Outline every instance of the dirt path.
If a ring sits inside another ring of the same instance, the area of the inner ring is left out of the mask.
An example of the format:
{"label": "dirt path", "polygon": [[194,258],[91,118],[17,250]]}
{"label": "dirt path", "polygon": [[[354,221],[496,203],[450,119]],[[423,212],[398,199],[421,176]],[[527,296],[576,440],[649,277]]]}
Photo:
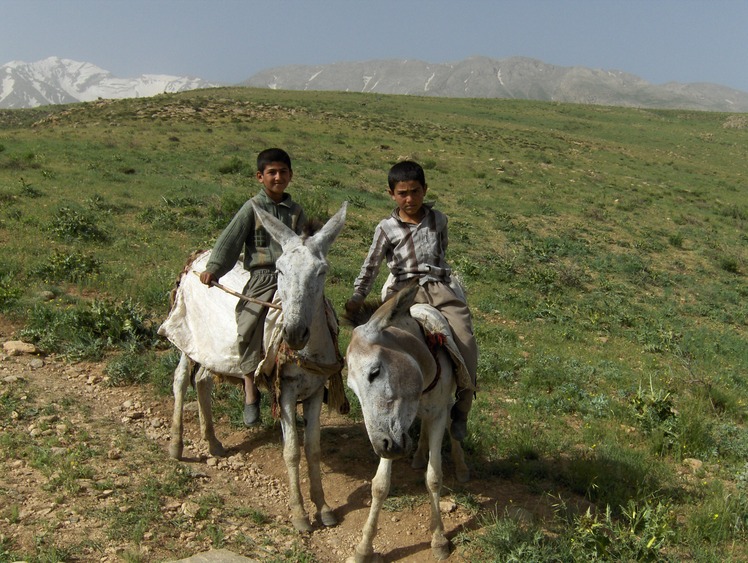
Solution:
{"label": "dirt path", "polygon": [[[282,457],[279,424],[253,429],[232,429],[226,420],[217,420],[217,432],[230,453],[226,459],[211,458],[200,441],[196,408],[187,408],[185,461],[177,462],[167,457],[172,399],[154,396],[147,386],[109,388],[100,364],[68,364],[49,357],[3,355],[0,362],[0,399],[16,401],[10,419],[0,421],[4,435],[27,435],[29,440],[55,444],[51,453],[79,452],[81,471],[73,484],[62,470],[51,474],[18,443],[0,463],[0,550],[30,555],[41,545],[69,556],[57,560],[92,561],[162,561],[180,558],[215,547],[223,547],[251,558],[282,560],[312,553],[318,562],[342,561],[353,552],[369,509],[370,485],[378,461],[371,448],[362,423],[322,410],[323,483],[328,501],[339,519],[339,526],[323,529],[317,522],[311,534],[298,535],[289,523],[285,466]],[[478,528],[480,515],[496,508],[513,507],[521,519],[548,511],[547,502],[506,480],[482,476],[473,459],[467,458],[475,477],[467,486],[456,483],[449,460],[445,458],[445,485],[442,508],[447,535],[458,545],[449,560],[465,560],[458,536],[461,531]],[[415,472],[405,460],[395,463],[391,509],[382,513],[375,547],[389,561],[431,561],[428,508],[422,472]],[[164,527],[144,531],[140,544],[114,532],[106,516],[128,514],[151,484],[162,481],[180,467],[197,481],[188,499],[161,493],[158,504],[164,516]],[[0,327],[0,341],[11,340],[13,326]],[[257,523],[248,511],[258,511],[269,520]],[[307,499],[307,508],[312,514],[315,508]]]}

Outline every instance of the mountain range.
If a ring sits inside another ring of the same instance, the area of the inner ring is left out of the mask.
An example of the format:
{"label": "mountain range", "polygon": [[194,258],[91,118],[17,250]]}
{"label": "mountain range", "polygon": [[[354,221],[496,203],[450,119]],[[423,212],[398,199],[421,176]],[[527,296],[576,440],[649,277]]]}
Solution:
{"label": "mountain range", "polygon": [[[484,57],[472,57],[459,62],[435,64],[416,60],[377,60],[316,65],[291,65],[262,70],[238,85],[263,88],[298,90],[329,90],[401,95],[489,98],[507,98],[632,107],[737,112],[748,112],[748,93],[712,83],[670,83],[656,85],[623,71],[557,66],[526,57],[513,57],[497,60]],[[220,86],[198,78],[148,74],[135,78],[118,78],[93,64],[54,57],[32,63],[13,61],[0,66],[0,108],[25,108],[109,98],[147,97],[162,93]]]}
{"label": "mountain range", "polygon": [[631,107],[671,108],[734,112],[748,112],[748,93],[711,83],[669,83],[657,86],[629,73],[578,67],[561,67],[524,57],[513,57],[497,60],[484,57],[473,57],[456,63],[434,64],[416,60],[386,60],[359,62],[347,62],[324,65],[291,65],[261,71],[242,83],[246,86],[296,90],[329,90],[427,96],[524,99]]}
{"label": "mountain range", "polygon": [[34,63],[15,61],[7,63],[0,67],[0,108],[28,108],[46,105],[91,101],[101,98],[124,98],[147,97],[167,92],[173,92],[217,86],[199,78],[164,75],[146,74],[136,78],[118,78],[93,64],[55,57],[50,57]]}

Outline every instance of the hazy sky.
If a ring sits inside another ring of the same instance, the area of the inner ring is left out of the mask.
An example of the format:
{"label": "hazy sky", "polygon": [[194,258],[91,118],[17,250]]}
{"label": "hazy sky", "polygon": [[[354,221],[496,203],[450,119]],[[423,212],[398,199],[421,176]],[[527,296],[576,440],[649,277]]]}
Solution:
{"label": "hazy sky", "polygon": [[189,75],[224,84],[235,84],[264,69],[291,64],[319,64],[377,59],[417,59],[432,63],[456,62],[477,54],[496,59],[522,55],[560,66],[580,66],[629,72],[657,85],[668,82],[713,82],[748,92],[748,0],[29,0],[0,0],[0,65],[15,60],[32,62],[52,56],[93,63],[118,77],[129,78],[145,74]]}

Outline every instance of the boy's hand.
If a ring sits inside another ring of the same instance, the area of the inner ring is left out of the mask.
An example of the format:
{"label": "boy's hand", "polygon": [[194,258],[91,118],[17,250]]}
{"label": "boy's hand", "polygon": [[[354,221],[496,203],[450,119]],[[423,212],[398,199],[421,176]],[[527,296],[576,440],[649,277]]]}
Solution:
{"label": "boy's hand", "polygon": [[213,273],[208,271],[203,271],[200,275],[200,281],[204,284],[210,286],[213,282],[217,281],[217,279]]}
{"label": "boy's hand", "polygon": [[345,303],[345,308],[348,313],[357,313],[361,309],[363,304],[363,300],[353,297]]}

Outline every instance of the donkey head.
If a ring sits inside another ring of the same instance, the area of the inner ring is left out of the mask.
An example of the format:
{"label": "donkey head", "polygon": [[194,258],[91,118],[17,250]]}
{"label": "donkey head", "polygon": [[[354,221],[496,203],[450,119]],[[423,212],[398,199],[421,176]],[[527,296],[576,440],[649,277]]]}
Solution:
{"label": "donkey head", "polygon": [[359,399],[370,441],[377,455],[386,458],[395,458],[407,455],[413,445],[408,432],[416,417],[425,381],[432,381],[436,371],[436,363],[420,335],[420,329],[408,312],[418,289],[417,283],[406,287],[381,306],[367,323],[354,329],[346,355],[348,370],[348,384]]}
{"label": "donkey head", "polygon": [[278,277],[278,287],[277,292],[282,304],[283,332],[284,339],[290,348],[299,350],[305,347],[310,337],[310,327],[315,313],[319,313],[323,301],[325,277],[328,270],[327,254],[332,243],[341,231],[345,221],[347,203],[343,203],[339,211],[318,231],[311,237],[304,239],[280,221],[253,203],[256,216],[267,231],[282,247],[283,252],[276,262]]}

